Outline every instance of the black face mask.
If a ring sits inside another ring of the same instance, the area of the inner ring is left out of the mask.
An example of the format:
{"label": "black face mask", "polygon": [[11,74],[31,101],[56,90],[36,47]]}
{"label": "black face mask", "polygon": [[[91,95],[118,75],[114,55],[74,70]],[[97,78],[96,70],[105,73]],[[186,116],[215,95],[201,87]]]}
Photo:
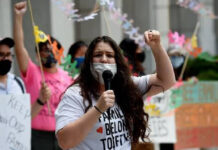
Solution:
{"label": "black face mask", "polygon": [[142,63],[145,59],[145,53],[143,52],[139,53],[136,53],[136,60],[137,60]]}
{"label": "black face mask", "polygon": [[52,66],[52,64],[56,64],[57,62],[57,61],[54,56],[53,53],[50,53],[48,57],[44,58],[42,58],[42,63],[45,68],[51,68]]}
{"label": "black face mask", "polygon": [[0,62],[0,75],[2,75],[2,76],[7,74],[10,70],[11,68],[11,63],[13,63],[9,60],[3,60],[1,61]]}

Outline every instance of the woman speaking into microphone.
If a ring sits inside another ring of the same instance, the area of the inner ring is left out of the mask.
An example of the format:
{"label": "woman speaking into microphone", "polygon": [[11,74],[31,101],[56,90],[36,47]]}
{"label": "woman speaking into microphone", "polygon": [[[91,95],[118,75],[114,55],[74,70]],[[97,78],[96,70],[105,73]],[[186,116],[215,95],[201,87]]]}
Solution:
{"label": "woman speaking into microphone", "polygon": [[[150,30],[144,33],[145,42],[151,47],[156,63],[156,67],[157,73],[139,77],[132,77],[128,66],[124,59],[120,49],[114,41],[109,36],[97,37],[91,42],[86,53],[85,60],[79,76],[73,85],[69,87],[63,95],[61,101],[55,114],[56,120],[56,133],[59,144],[63,149],[78,150],[105,150],[109,149],[122,150],[131,150],[131,143],[137,143],[140,139],[145,140],[149,138],[147,133],[148,125],[148,114],[144,112],[143,108],[144,104],[142,99],[143,95],[151,96],[168,89],[175,83],[175,80],[172,66],[168,57],[160,42],[160,35],[158,31]],[[109,90],[105,89],[104,79],[102,75],[105,70],[109,70],[111,73],[110,86]],[[108,109],[110,113],[106,113]]]}

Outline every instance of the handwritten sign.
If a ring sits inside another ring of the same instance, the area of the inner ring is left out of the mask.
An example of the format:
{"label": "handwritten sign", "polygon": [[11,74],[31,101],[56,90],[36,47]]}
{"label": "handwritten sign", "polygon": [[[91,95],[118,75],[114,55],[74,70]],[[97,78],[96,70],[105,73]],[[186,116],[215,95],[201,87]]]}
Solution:
{"label": "handwritten sign", "polygon": [[5,150],[30,150],[30,145],[31,129],[31,125],[30,104],[30,99],[29,95],[25,94],[26,95],[0,95],[0,145],[0,149]]}
{"label": "handwritten sign", "polygon": [[152,142],[155,143],[176,143],[176,131],[175,120],[175,116],[173,115],[169,116],[155,117],[150,117],[149,123],[149,127],[151,130],[149,137]]}
{"label": "handwritten sign", "polygon": [[148,101],[145,101],[145,110],[148,114],[149,113],[150,118],[149,119],[149,128],[151,129],[149,137],[152,142],[155,143],[175,143],[176,141],[175,117],[174,113],[171,113],[171,115],[165,115],[167,116],[162,115],[165,114],[171,110],[169,103],[170,103],[171,91],[169,90],[164,93],[161,93],[151,97],[152,98]]}
{"label": "handwritten sign", "polygon": [[218,102],[218,82],[208,82],[210,81],[205,82],[201,81],[196,84],[192,84],[185,82],[184,81],[184,86],[180,87],[179,89],[173,90],[172,91],[171,102],[172,108],[174,103],[175,108],[182,105],[182,104],[199,103],[211,103]]}
{"label": "handwritten sign", "polygon": [[174,149],[177,150],[179,150],[189,148],[195,148],[202,147],[206,148],[217,147],[218,137],[218,127],[208,127],[204,128],[196,128],[182,129],[178,129],[177,132],[177,138],[178,142],[174,145]]}
{"label": "handwritten sign", "polygon": [[[172,143],[177,141],[176,146],[179,150],[181,148],[214,146],[218,145],[218,140],[216,143],[215,139],[218,139],[218,91],[218,82],[202,82],[202,81],[195,84],[186,82],[184,82],[184,85],[176,89],[172,89],[146,99],[144,108],[147,113],[149,113],[150,118],[149,122],[149,126],[151,130],[150,136],[151,142],[163,143],[167,142]],[[201,141],[208,136],[207,140]],[[176,119],[174,118],[176,113]],[[200,134],[202,131],[202,135]],[[192,135],[185,135],[190,134]]]}
{"label": "handwritten sign", "polygon": [[149,113],[150,116],[160,116],[164,114],[165,114],[171,110],[172,110],[170,106],[171,100],[172,91],[170,90],[165,91],[167,92],[157,94],[157,95],[150,97],[149,96],[149,100],[146,100],[145,103],[145,107],[144,107],[146,112]]}
{"label": "handwritten sign", "polygon": [[202,147],[206,148],[209,147],[218,146],[218,115],[218,103],[207,103],[203,104],[186,104],[178,108],[176,112],[176,118],[177,136],[177,140],[178,140],[175,146],[175,149],[194,148],[198,147]]}
{"label": "handwritten sign", "polygon": [[150,116],[164,115],[168,113],[174,109],[179,107],[185,104],[204,103],[213,103],[218,102],[218,82],[205,81],[201,81],[197,83],[192,83],[186,82],[180,87],[175,89],[171,89],[169,90],[159,94],[152,97],[148,97],[145,102],[145,111],[148,112]]}

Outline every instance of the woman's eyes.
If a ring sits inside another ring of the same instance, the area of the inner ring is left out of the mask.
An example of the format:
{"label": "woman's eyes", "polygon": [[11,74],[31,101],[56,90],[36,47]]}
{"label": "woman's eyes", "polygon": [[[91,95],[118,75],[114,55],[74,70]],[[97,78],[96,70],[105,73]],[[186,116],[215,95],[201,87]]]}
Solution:
{"label": "woman's eyes", "polygon": [[108,54],[107,57],[114,58],[114,55],[110,54]]}
{"label": "woman's eyes", "polygon": [[[114,58],[114,55],[112,54],[106,54],[106,57],[113,58]],[[94,57],[101,57],[105,54],[95,54]]]}
{"label": "woman's eyes", "polygon": [[94,54],[94,57],[101,57],[103,55],[99,54]]}

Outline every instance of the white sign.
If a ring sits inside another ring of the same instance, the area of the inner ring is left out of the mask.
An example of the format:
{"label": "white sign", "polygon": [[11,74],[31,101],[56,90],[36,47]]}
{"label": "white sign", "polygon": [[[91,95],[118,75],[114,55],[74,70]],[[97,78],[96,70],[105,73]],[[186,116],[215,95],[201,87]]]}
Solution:
{"label": "white sign", "polygon": [[176,143],[176,137],[175,120],[175,116],[173,115],[169,116],[159,117],[150,117],[149,123],[149,127],[151,130],[149,137],[152,142],[155,143]]}
{"label": "white sign", "polygon": [[161,93],[149,98],[145,102],[145,109],[146,111],[149,115],[149,123],[150,133],[149,137],[152,143],[176,143],[176,134],[175,115],[173,109],[170,108],[170,101],[171,91],[169,90],[167,91],[164,92],[166,93]]}
{"label": "white sign", "polygon": [[0,149],[5,150],[30,150],[31,126],[31,119],[30,100],[30,96],[27,94],[23,95],[0,95]]}

